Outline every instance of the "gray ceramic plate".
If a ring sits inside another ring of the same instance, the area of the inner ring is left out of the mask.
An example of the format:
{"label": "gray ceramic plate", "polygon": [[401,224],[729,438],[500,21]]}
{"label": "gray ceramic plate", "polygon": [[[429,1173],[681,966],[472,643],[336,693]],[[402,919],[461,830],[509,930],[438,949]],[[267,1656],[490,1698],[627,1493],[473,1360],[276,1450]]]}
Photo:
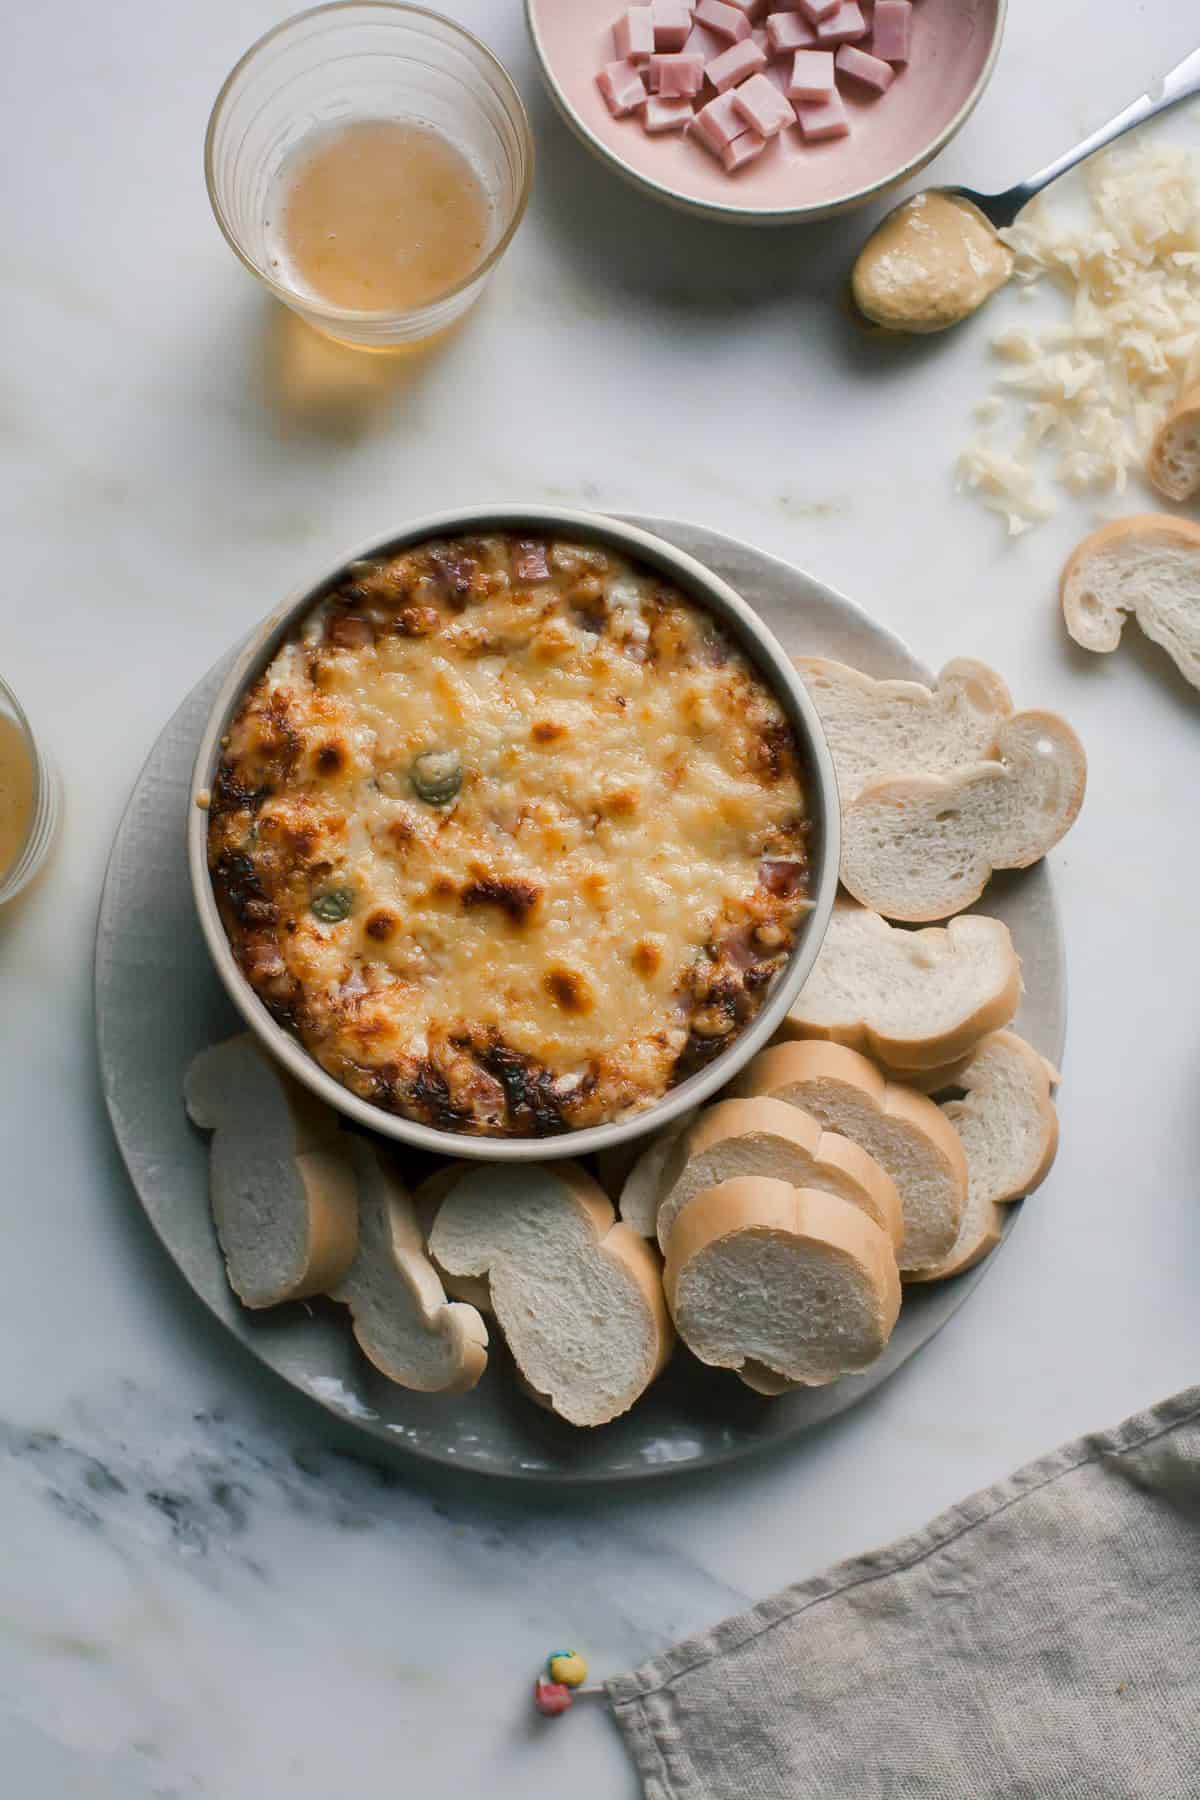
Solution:
{"label": "gray ceramic plate", "polygon": [[[680,1350],[666,1373],[626,1418],[598,1431],[576,1431],[526,1400],[500,1350],[474,1393],[450,1399],[408,1393],[387,1383],[359,1356],[341,1310],[330,1304],[250,1314],[230,1294],[208,1213],[206,1140],[186,1120],[180,1097],[184,1069],[197,1050],[241,1028],[207,957],[193,908],[181,826],[196,747],[233,651],[190,693],[158,740],[140,777],[115,840],[99,914],[95,976],[100,1067],[114,1131],[141,1204],[166,1249],[200,1298],[251,1351],[292,1385],[380,1441],[426,1460],[524,1481],[598,1481],[650,1476],[729,1461],[785,1441],[855,1404],[917,1352],[959,1307],[996,1257],[956,1281],[909,1292],[888,1352],[864,1377],[774,1400],[757,1398],[731,1375],[705,1369]],[[631,519],[703,561],[755,606],[789,651],[836,656],[877,677],[930,679],[903,643],[815,579],[748,546],[697,526],[637,516]],[[1023,960],[1026,991],[1017,1026],[1051,1061],[1061,1061],[1065,1024],[1065,981],[1062,943],[1049,872],[1043,866],[993,882],[983,905],[1008,923]]]}

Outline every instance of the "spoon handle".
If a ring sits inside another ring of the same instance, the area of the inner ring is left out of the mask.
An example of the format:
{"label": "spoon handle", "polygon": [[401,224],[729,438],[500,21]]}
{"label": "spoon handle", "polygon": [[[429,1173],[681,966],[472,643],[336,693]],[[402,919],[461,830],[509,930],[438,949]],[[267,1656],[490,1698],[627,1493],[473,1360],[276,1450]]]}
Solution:
{"label": "spoon handle", "polygon": [[[1083,141],[1026,181],[991,199],[987,211],[997,222],[1010,223],[1029,201],[1069,170],[1120,136],[1180,103],[1200,93],[1200,49],[1196,49],[1146,93]],[[997,216],[1002,209],[1005,216],[1001,222]]]}

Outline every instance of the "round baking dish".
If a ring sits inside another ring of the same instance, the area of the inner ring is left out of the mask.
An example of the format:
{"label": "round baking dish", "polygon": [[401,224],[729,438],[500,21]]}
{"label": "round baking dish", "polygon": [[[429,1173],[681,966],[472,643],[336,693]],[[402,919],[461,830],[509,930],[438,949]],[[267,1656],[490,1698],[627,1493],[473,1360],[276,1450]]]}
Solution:
{"label": "round baking dish", "polygon": [[[203,934],[218,975],[237,1009],[268,1051],[311,1092],[351,1120],[379,1134],[443,1156],[510,1161],[550,1160],[613,1148],[661,1127],[721,1089],[774,1033],[810,973],[825,933],[836,894],[840,849],[840,817],[834,768],[818,715],[783,649],[744,600],[698,562],[644,531],[602,516],[563,508],[505,506],[444,513],[415,520],[403,530],[355,549],[265,619],[245,643],[216,699],[194,765],[187,830],[191,884]],[[726,1051],[638,1115],[620,1121],[544,1138],[503,1138],[446,1132],[392,1113],[357,1097],[319,1066],[298,1041],[274,1020],[235,962],[216,904],[207,863],[207,812],[199,802],[212,786],[224,737],[246,689],[263,672],[286,637],[352,561],[387,556],[428,538],[483,533],[494,530],[563,535],[611,548],[662,572],[687,596],[721,620],[774,691],[795,731],[805,765],[811,830],[812,905],[788,963],[767,994],[759,1013]]]}

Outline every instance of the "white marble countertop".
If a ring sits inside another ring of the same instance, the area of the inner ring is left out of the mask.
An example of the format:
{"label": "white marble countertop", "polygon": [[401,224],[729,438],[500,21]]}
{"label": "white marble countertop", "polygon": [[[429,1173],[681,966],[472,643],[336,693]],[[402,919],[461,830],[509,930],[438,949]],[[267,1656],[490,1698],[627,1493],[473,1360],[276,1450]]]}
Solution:
{"label": "white marble countertop", "polygon": [[[0,919],[5,1079],[0,1114],[4,1254],[0,1261],[0,1761],[12,1800],[355,1794],[632,1796],[635,1782],[602,1708],[537,1729],[526,1684],[549,1645],[578,1639],[603,1675],[827,1562],[891,1537],[1061,1439],[1115,1420],[1195,1378],[1197,1077],[1200,1054],[1192,965],[1200,743],[1195,697],[1134,634],[1117,658],[1091,662],[1065,641],[1054,600],[1061,557],[1097,512],[1083,502],[1018,544],[952,489],[952,464],[988,375],[985,325],[918,352],[884,354],[849,331],[836,292],[865,218],[772,235],[720,229],[661,213],[591,163],[555,120],[536,82],[517,0],[448,0],[507,60],[531,106],[541,161],[529,218],[481,311],[435,361],[385,369],[305,345],[229,256],[208,214],[199,155],[208,105],[233,58],[280,14],[272,0],[48,8],[14,0],[0,85],[7,185],[0,385],[3,668],[52,743],[68,788],[66,835],[42,884]],[[730,1473],[559,1503],[362,1464],[350,1435],[261,1373],[193,1301],[149,1235],[114,1153],[97,1087],[90,1002],[91,934],[106,851],[136,769],[178,697],[273,597],[350,543],[418,509],[525,496],[695,516],[805,565],[873,610],[932,662],[967,653],[996,663],[1022,702],[1059,706],[1086,738],[1093,780],[1083,819],[1054,862],[1067,928],[1073,997],[1059,1165],[989,1278],[937,1341],[873,1400],[782,1455]],[[1050,0],[1014,13],[992,89],[935,175],[1005,186],[1113,111],[1194,45],[1196,28],[1175,0]],[[718,393],[734,393],[721,433],[708,430]],[[1200,145],[1195,114],[1170,129]]]}

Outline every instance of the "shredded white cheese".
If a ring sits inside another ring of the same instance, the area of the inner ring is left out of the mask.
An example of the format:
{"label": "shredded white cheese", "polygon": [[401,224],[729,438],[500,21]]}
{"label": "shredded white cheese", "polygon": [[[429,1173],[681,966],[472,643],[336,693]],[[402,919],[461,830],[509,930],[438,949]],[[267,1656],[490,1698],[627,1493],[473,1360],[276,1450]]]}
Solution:
{"label": "shredded white cheese", "polygon": [[1200,165],[1186,149],[1136,139],[1131,146],[1096,157],[1086,167],[1087,209],[1082,220],[1047,198],[1032,203],[1014,227],[1000,234],[1017,255],[1014,277],[1028,291],[1047,280],[1064,294],[1069,316],[1046,326],[1010,326],[993,337],[992,350],[1007,366],[975,414],[987,427],[959,459],[959,482],[1006,520],[1013,536],[1031,528],[1058,510],[1046,476],[1072,493],[1125,493],[1130,471],[1141,472],[1156,428],[1185,390],[1200,380]]}

